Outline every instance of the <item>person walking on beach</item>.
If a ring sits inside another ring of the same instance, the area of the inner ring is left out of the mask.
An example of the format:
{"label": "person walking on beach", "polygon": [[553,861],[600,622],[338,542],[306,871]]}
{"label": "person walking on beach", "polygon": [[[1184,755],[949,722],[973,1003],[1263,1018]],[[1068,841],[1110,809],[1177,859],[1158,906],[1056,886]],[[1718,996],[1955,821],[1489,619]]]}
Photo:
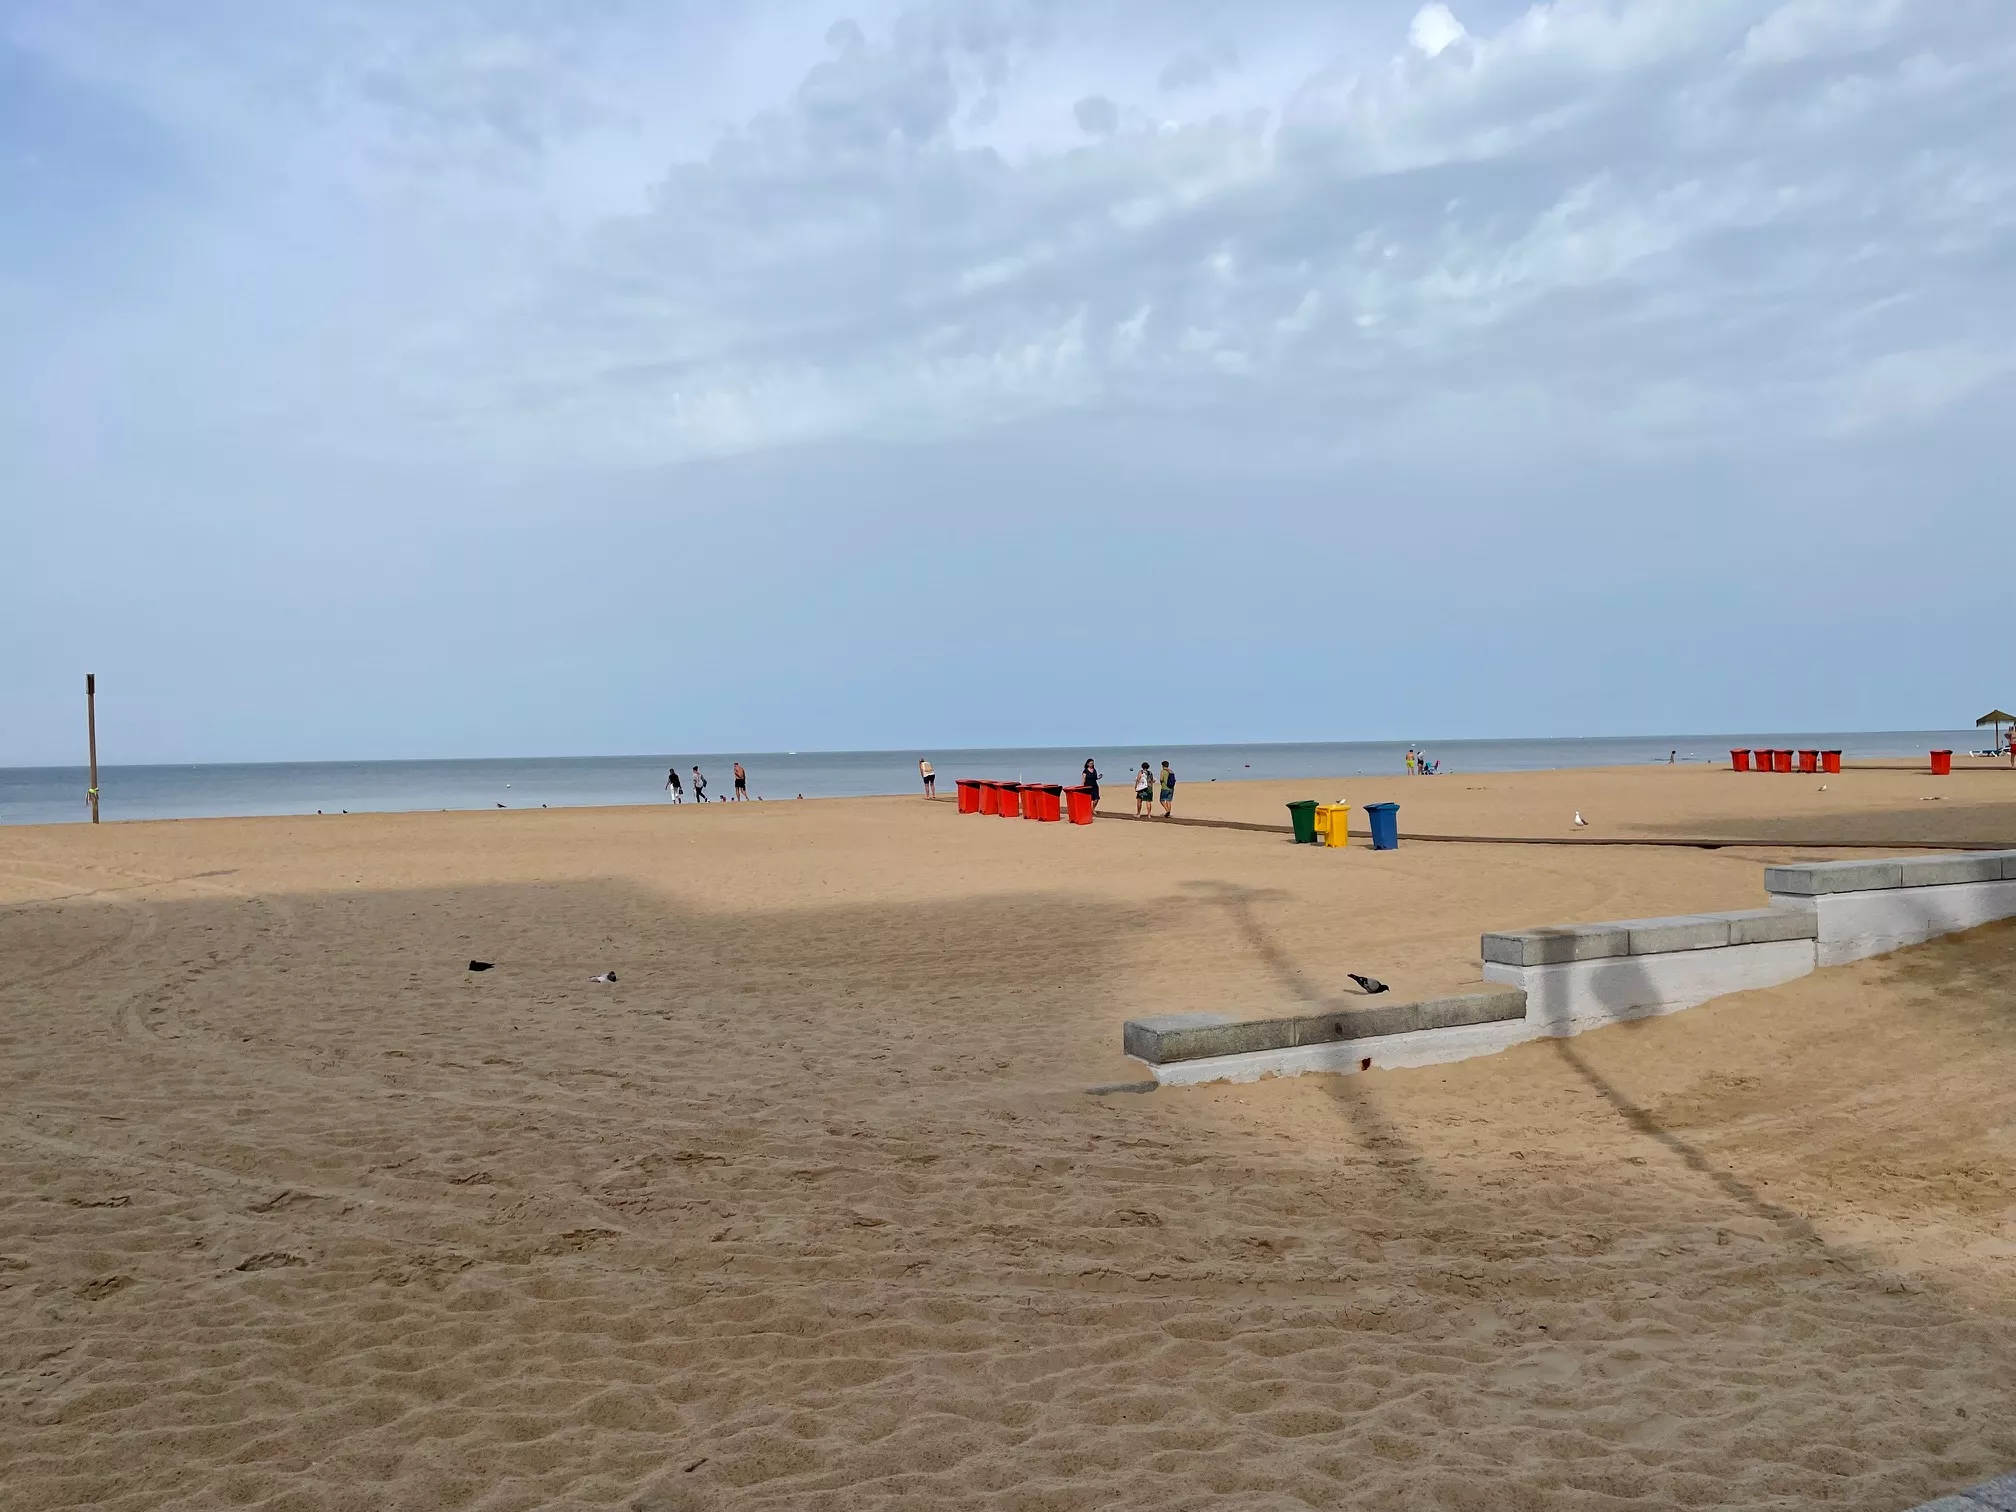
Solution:
{"label": "person walking on beach", "polygon": [[1149,764],[1143,760],[1135,777],[1136,817],[1151,816],[1154,785]]}
{"label": "person walking on beach", "polygon": [[935,796],[935,770],[930,760],[920,758],[918,765],[926,798]]}
{"label": "person walking on beach", "polygon": [[679,775],[675,767],[668,769],[667,786],[668,795],[672,803],[678,804],[683,802],[683,791]]}
{"label": "person walking on beach", "polygon": [[1160,777],[1160,800],[1163,817],[1171,817],[1176,783],[1176,776],[1168,761],[1164,760],[1161,764]]}
{"label": "person walking on beach", "polygon": [[709,801],[706,794],[706,780],[697,764],[692,767],[693,790],[695,801],[701,803]]}
{"label": "person walking on beach", "polygon": [[1096,809],[1100,797],[1099,780],[1101,775],[1097,769],[1094,758],[1088,757],[1084,764],[1081,785],[1089,794],[1092,806]]}
{"label": "person walking on beach", "polygon": [[747,775],[739,760],[733,764],[733,788],[732,801],[746,801],[747,795]]}

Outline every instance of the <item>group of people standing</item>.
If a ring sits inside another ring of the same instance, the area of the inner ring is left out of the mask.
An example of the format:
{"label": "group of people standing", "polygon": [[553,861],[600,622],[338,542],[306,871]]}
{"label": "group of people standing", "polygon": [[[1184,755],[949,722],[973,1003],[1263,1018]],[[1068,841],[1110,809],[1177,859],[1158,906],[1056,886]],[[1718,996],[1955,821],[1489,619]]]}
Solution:
{"label": "group of people standing", "polygon": [[[733,764],[733,798],[724,801],[745,801],[747,797],[747,773],[739,760]],[[676,804],[685,802],[685,792],[676,766],[668,769],[666,788],[669,800]],[[708,802],[707,779],[696,763],[690,770],[694,802]]]}
{"label": "group of people standing", "polygon": [[[1172,817],[1176,783],[1176,776],[1168,760],[1160,763],[1159,774],[1151,770],[1150,764],[1143,760],[1134,778],[1136,817],[1151,817],[1158,794],[1163,817]],[[1088,758],[1084,763],[1081,786],[1090,793],[1095,808],[1100,795],[1099,785],[1102,774],[1097,770],[1095,758]]]}
{"label": "group of people standing", "polygon": [[1439,773],[1439,760],[1431,761],[1424,752],[1411,747],[1407,750],[1405,758],[1407,770],[1410,775],[1434,775]]}

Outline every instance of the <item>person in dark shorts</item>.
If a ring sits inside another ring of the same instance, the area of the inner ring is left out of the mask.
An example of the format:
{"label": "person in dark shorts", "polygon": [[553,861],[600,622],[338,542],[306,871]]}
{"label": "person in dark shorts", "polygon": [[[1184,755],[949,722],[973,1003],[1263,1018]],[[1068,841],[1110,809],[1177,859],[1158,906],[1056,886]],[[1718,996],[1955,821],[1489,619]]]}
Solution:
{"label": "person in dark shorts", "polygon": [[1163,816],[1167,817],[1171,816],[1176,782],[1176,776],[1168,761],[1164,760],[1161,764],[1160,777],[1160,800]]}
{"label": "person in dark shorts", "polygon": [[696,763],[692,768],[694,801],[702,803],[709,801],[706,794],[706,779]]}
{"label": "person in dark shorts", "polygon": [[667,788],[670,801],[676,804],[683,802],[683,791],[679,775],[675,767],[668,769]]}
{"label": "person in dark shorts", "polygon": [[747,778],[746,773],[741,763],[738,761],[733,764],[733,788],[732,801],[746,801],[747,795]]}
{"label": "person in dark shorts", "polygon": [[1100,797],[1099,780],[1101,775],[1097,769],[1094,759],[1088,757],[1084,764],[1081,784],[1089,793],[1091,801],[1095,809]]}
{"label": "person in dark shorts", "polygon": [[1143,760],[1136,775],[1134,784],[1136,803],[1135,817],[1151,816],[1154,788],[1154,780],[1148,763]]}
{"label": "person in dark shorts", "polygon": [[935,797],[935,770],[932,764],[928,759],[920,758],[918,765],[924,792],[927,797]]}

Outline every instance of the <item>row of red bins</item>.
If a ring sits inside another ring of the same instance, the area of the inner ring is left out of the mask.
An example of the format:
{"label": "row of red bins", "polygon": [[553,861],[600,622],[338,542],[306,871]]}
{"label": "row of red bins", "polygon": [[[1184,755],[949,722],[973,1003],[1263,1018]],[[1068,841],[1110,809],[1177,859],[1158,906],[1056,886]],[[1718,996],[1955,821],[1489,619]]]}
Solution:
{"label": "row of red bins", "polygon": [[1030,784],[972,779],[957,779],[958,811],[1054,822],[1068,817],[1073,824],[1093,823],[1094,800],[1090,788],[1078,787],[1066,788],[1058,784]]}
{"label": "row of red bins", "polygon": [[[1795,752],[1791,750],[1735,749],[1731,751],[1732,770],[1789,773],[1795,771],[1794,760]],[[1801,750],[1796,752],[1798,772],[1812,774],[1841,772],[1842,751]]]}

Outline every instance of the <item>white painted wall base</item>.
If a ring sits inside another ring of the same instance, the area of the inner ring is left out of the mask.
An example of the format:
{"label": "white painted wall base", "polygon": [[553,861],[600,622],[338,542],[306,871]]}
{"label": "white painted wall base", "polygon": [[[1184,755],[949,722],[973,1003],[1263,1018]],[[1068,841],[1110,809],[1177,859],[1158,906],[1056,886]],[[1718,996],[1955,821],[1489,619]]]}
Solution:
{"label": "white painted wall base", "polygon": [[1541,1035],[1565,1035],[1611,1023],[1679,1011],[1730,993],[1778,985],[1812,972],[1817,961],[1814,940],[1793,940],[1522,967],[1487,961],[1482,971],[1486,980],[1526,990],[1528,1020]]}
{"label": "white painted wall base", "polygon": [[1491,1054],[1541,1036],[1529,1020],[1514,1019],[1473,1026],[1407,1032],[1356,1041],[1338,1042],[1148,1065],[1158,1084],[1184,1086],[1215,1082],[1245,1083],[1272,1077],[1317,1073],[1350,1074],[1366,1068],[1393,1069],[1429,1066]]}
{"label": "white painted wall base", "polygon": [[1771,895],[1772,906],[1816,913],[1819,927],[1817,965],[1841,965],[2016,915],[2016,879],[1824,894],[1816,896]]}

